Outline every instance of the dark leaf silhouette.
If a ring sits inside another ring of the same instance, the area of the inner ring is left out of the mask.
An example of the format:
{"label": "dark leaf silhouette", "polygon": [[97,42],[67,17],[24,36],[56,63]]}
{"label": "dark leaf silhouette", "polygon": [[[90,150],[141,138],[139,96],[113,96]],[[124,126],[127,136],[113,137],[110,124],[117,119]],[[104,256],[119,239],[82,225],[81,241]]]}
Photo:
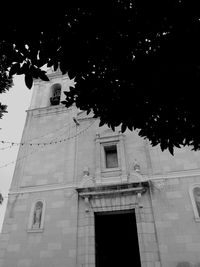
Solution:
{"label": "dark leaf silhouette", "polygon": [[122,133],[126,131],[127,125],[124,123],[123,122],[121,129],[122,129]]}
{"label": "dark leaf silhouette", "polygon": [[26,73],[25,76],[25,81],[26,85],[30,90],[32,88],[33,82],[33,78],[31,74],[30,73]]}
{"label": "dark leaf silhouette", "polygon": [[40,71],[38,74],[39,78],[45,81],[49,81],[49,80],[48,76],[47,76],[45,71]]}
{"label": "dark leaf silhouette", "polygon": [[103,120],[100,120],[99,127],[103,126],[105,123]]}
{"label": "dark leaf silhouette", "polygon": [[174,154],[174,148],[173,144],[170,144],[168,147],[169,151],[173,156]]}
{"label": "dark leaf silhouette", "polygon": [[[0,52],[7,57],[7,63],[3,70],[5,74],[10,67],[10,77],[14,74],[25,74],[25,82],[28,88],[32,86],[33,78],[39,78],[48,82],[48,75],[40,68],[45,64],[56,71],[60,69],[63,74],[67,72],[70,79],[75,77],[76,86],[65,93],[66,99],[61,103],[68,107],[74,104],[80,109],[88,113],[92,111],[95,118],[100,118],[100,126],[106,124],[113,130],[121,124],[121,131],[137,129],[140,136],[148,139],[153,146],[159,145],[163,151],[167,149],[173,154],[175,148],[189,145],[196,150],[200,148],[200,132],[199,119],[196,108],[199,104],[198,95],[200,84],[200,42],[199,38],[200,28],[200,12],[196,3],[189,1],[157,1],[139,0],[82,1],[70,0],[59,5],[48,6],[48,12],[42,7],[38,10],[37,4],[32,6],[32,11],[21,9],[17,6],[8,9],[13,20],[6,20],[0,17],[2,27],[0,37]],[[26,27],[23,25],[26,20]]]}

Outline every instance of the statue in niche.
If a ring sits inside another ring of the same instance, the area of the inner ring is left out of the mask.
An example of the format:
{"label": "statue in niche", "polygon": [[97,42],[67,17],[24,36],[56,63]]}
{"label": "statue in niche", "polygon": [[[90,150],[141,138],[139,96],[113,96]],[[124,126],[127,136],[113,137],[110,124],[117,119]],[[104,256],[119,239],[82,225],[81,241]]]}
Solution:
{"label": "statue in niche", "polygon": [[198,214],[200,218],[200,187],[195,187],[193,191],[195,201],[198,213]]}
{"label": "statue in niche", "polygon": [[35,229],[39,229],[41,227],[42,211],[43,207],[43,203],[40,201],[38,201],[35,205],[35,207],[33,217],[33,223],[32,228]]}

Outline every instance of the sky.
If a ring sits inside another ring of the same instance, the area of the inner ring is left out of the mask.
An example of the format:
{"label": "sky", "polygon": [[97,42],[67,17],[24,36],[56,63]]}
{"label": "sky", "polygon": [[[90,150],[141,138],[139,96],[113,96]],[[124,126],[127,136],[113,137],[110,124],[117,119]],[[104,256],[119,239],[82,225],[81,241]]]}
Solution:
{"label": "sky", "polygon": [[[0,119],[0,141],[10,141],[16,143],[21,141],[22,134],[26,117],[26,111],[29,107],[31,100],[32,91],[27,88],[24,81],[24,77],[25,76],[22,75],[14,77],[14,84],[12,88],[7,92],[3,94],[0,94],[0,102],[8,106],[7,109],[8,113],[4,115],[2,119]],[[11,162],[16,161],[19,146],[13,146],[11,147],[7,144],[3,144],[0,142],[0,191],[3,196],[4,200],[0,208],[0,231],[1,231],[3,220],[5,213],[7,203],[7,199],[9,190],[13,175],[15,164]],[[8,165],[9,166],[4,167],[7,163],[12,163]]]}

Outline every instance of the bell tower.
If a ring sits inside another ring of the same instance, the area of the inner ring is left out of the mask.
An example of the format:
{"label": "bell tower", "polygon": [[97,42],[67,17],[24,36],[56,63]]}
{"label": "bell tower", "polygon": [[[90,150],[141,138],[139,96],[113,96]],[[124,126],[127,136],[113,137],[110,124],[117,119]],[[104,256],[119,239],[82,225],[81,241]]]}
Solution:
{"label": "bell tower", "polygon": [[77,204],[77,196],[74,192],[75,175],[74,177],[76,164],[75,162],[77,126],[73,119],[77,115],[77,111],[76,107],[67,108],[60,102],[65,99],[64,91],[69,90],[69,87],[74,85],[74,81],[69,79],[68,75],[63,75],[59,69],[55,73],[51,70],[46,71],[50,81],[35,80],[30,108],[27,111],[27,115],[19,150],[14,173],[10,189],[7,208],[1,234],[0,266],[12,267],[51,266],[76,266],[76,258],[75,254],[76,244],[75,228],[77,220],[77,213],[75,212]]}

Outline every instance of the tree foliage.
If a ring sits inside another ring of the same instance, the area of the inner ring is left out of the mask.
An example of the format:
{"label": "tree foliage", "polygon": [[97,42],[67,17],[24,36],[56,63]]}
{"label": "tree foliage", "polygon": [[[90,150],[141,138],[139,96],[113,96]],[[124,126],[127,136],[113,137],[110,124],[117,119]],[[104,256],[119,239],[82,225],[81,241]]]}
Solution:
{"label": "tree foliage", "polygon": [[32,86],[33,78],[49,79],[41,68],[44,64],[56,70],[59,62],[62,73],[68,72],[70,78],[76,77],[76,87],[65,93],[66,99],[63,104],[67,107],[76,102],[77,107],[88,112],[93,111],[95,117],[100,117],[100,125],[106,124],[113,129],[121,124],[122,131],[138,129],[140,136],[148,138],[153,146],[160,144],[162,150],[167,149],[173,154],[174,147],[189,145],[195,150],[200,149],[200,122],[198,114],[198,93],[200,86],[200,54],[199,50],[200,16],[198,8],[193,1],[176,0],[150,1],[144,0],[74,1],[69,1],[43,7],[36,4],[30,9],[19,8],[9,15],[14,19],[2,29],[0,45],[1,53],[7,57],[9,66],[10,76],[17,74],[25,74],[25,81],[28,88]]}
{"label": "tree foliage", "polygon": [[[3,93],[5,93],[12,85],[12,79],[9,75],[7,71],[7,67],[6,57],[2,55],[0,55],[0,94]],[[0,119],[2,118],[3,114],[7,112],[6,110],[8,106],[4,105],[0,102]]]}

